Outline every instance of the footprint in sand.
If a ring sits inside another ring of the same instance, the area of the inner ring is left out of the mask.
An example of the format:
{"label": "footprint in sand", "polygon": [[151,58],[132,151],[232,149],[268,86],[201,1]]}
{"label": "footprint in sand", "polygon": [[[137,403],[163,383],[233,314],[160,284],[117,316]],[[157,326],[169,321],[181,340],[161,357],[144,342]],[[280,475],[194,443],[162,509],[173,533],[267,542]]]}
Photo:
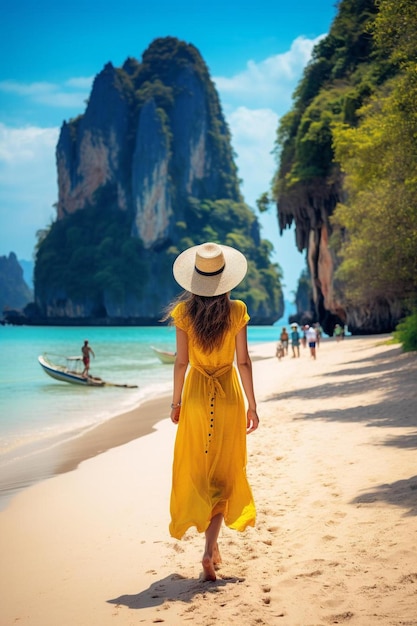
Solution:
{"label": "footprint in sand", "polygon": [[400,584],[412,583],[416,583],[417,581],[417,573],[412,573],[405,575],[400,578]]}
{"label": "footprint in sand", "polygon": [[276,533],[278,529],[279,530],[278,526],[269,526],[267,529],[268,532],[271,533]]}
{"label": "footprint in sand", "polygon": [[182,553],[184,552],[184,548],[179,544],[175,543],[177,544],[173,544],[173,550],[178,553]]}
{"label": "footprint in sand", "polygon": [[296,574],[295,578],[305,577],[306,578],[310,578],[320,576],[324,573],[320,570],[314,570],[314,571]]}
{"label": "footprint in sand", "polygon": [[343,613],[335,615],[332,615],[327,618],[327,622],[328,621],[333,624],[337,624],[345,622],[352,619],[354,617],[354,613],[353,613],[349,611]]}
{"label": "footprint in sand", "polygon": [[[262,597],[262,602],[267,605],[269,605],[271,602],[271,596],[269,595],[264,595],[266,596]],[[265,594],[269,594],[271,590],[271,587],[267,585],[264,585],[262,588],[263,593]]]}

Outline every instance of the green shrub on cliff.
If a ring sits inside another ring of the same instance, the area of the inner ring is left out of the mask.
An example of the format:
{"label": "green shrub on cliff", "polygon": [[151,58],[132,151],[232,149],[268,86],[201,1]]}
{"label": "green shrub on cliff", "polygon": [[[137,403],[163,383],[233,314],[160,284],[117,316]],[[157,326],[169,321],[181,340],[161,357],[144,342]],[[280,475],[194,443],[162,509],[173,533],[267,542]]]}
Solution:
{"label": "green shrub on cliff", "polygon": [[91,301],[95,310],[102,310],[105,293],[121,304],[130,293],[140,298],[142,287],[147,275],[146,264],[142,257],[143,248],[140,240],[130,237],[131,221],[127,214],[117,210],[102,206],[90,207],[69,216],[64,220],[54,222],[46,236],[38,244],[37,257],[35,269],[35,284],[38,286],[36,296],[42,300],[48,298],[48,292],[65,292],[65,295],[76,302]]}
{"label": "green shrub on cliff", "polygon": [[[282,273],[280,266],[271,263],[272,244],[266,240],[261,240],[254,236],[258,231],[258,225],[255,215],[246,204],[225,200],[212,201],[206,200],[201,202],[192,197],[187,204],[185,212],[186,223],[188,228],[182,227],[184,235],[180,238],[177,247],[170,247],[172,262],[177,254],[188,247],[199,244],[205,241],[212,241],[234,247],[240,250],[248,258],[248,272],[246,278],[233,292],[233,297],[242,299],[247,303],[248,307],[254,318],[270,317],[272,311],[283,312]],[[181,230],[181,223],[177,223],[177,229]]]}
{"label": "green shrub on cliff", "polygon": [[417,310],[414,313],[407,317],[398,324],[394,333],[394,339],[402,344],[403,349],[405,352],[417,350]]}

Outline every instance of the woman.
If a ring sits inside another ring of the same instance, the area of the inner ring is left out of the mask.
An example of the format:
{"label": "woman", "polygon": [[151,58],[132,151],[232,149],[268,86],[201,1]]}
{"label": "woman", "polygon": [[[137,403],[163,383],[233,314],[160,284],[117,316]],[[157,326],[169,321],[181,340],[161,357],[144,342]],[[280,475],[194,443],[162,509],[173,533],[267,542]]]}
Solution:
{"label": "woman", "polygon": [[[229,292],[243,280],[247,270],[247,262],[243,254],[233,248],[213,243],[207,243],[188,249],[178,256],[173,267],[174,278],[189,294],[172,308],[170,315],[176,328],[176,358],[174,368],[173,399],[171,406],[171,421],[178,425],[174,453],[171,501],[170,534],[180,540],[189,527],[195,526],[199,532],[205,532],[205,548],[202,561],[204,580],[216,581],[215,569],[221,561],[217,540],[223,520],[228,527],[241,531],[255,523],[255,506],[246,475],[246,434],[256,430],[259,423],[253,386],[251,361],[248,353],[246,327],[249,319],[244,302],[230,300]],[[235,352],[237,365],[248,405],[246,416],[242,391],[233,363]],[[186,378],[188,364],[190,369]]]}

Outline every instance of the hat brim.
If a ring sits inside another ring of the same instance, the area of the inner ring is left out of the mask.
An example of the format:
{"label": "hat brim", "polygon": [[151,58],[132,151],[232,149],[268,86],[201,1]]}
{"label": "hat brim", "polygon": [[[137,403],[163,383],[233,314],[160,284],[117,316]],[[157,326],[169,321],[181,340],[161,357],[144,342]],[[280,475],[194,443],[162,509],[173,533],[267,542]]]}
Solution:
{"label": "hat brim", "polygon": [[219,295],[229,292],[241,282],[247,273],[247,261],[244,255],[239,251],[229,246],[220,245],[225,259],[225,266],[222,273],[214,276],[205,276],[198,273],[195,269],[196,250],[201,246],[197,245],[190,248],[181,253],[174,262],[173,269],[174,278],[181,287],[193,294],[207,297]]}

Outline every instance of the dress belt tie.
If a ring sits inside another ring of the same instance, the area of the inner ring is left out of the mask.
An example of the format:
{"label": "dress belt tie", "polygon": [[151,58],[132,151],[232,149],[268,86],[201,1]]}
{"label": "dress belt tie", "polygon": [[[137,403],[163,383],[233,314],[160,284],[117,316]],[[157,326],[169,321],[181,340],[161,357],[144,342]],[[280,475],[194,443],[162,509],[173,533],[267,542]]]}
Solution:
{"label": "dress belt tie", "polygon": [[222,367],[213,372],[206,371],[201,365],[192,364],[192,367],[209,379],[209,391],[210,395],[216,394],[221,397],[225,397],[225,393],[221,384],[218,378],[226,373],[232,369],[233,364],[229,364]]}

